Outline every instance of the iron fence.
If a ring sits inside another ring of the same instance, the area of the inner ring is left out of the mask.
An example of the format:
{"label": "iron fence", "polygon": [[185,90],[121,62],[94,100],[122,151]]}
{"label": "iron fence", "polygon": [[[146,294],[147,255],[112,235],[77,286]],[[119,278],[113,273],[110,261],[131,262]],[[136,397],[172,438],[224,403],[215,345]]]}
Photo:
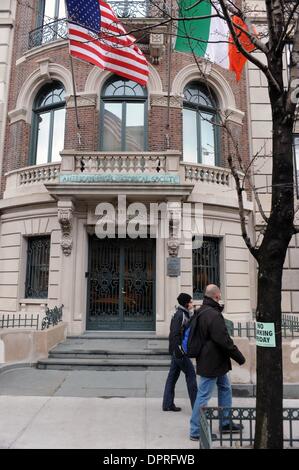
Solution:
{"label": "iron fence", "polygon": [[55,326],[56,325],[60,322],[62,321],[63,308],[63,304],[59,307],[56,306],[52,309],[47,308],[46,311],[45,317],[43,318],[42,323],[41,329],[43,330],[47,328],[51,325]]}
{"label": "iron fence", "polygon": [[67,39],[67,19],[60,19],[52,22],[47,23],[42,26],[35,29],[30,32],[29,35],[28,48],[31,49],[54,41],[60,39]]}
{"label": "iron fence", "polygon": [[[252,407],[236,408],[210,407],[202,409],[200,415],[200,448],[223,447],[253,447],[255,434],[256,408]],[[299,408],[283,408],[283,427],[284,435],[283,439],[285,448],[299,448]],[[221,424],[224,418],[231,423],[237,424],[240,428],[239,432],[234,432],[232,425],[227,432],[222,432]],[[211,437],[213,433],[213,442]]]}
{"label": "iron fence", "polygon": [[[166,0],[156,0],[158,1],[150,0],[111,0],[109,3],[118,18],[126,19],[159,18],[165,17],[169,14]],[[29,33],[29,37],[28,48],[31,49],[54,41],[60,39],[67,39],[67,24],[68,22],[66,18],[61,18],[54,21],[44,23],[43,25],[36,28]]]}
{"label": "iron fence", "polygon": [[39,315],[33,315],[35,314],[27,315],[27,314],[24,316],[20,314],[19,315],[11,314],[13,315],[7,314],[3,314],[0,318],[0,329],[7,328],[25,328],[27,327],[39,329]]}
{"label": "iron fence", "polygon": [[[230,335],[234,337],[239,337],[256,338],[256,322],[250,322],[242,323],[240,322],[236,323],[230,322],[232,323],[226,322],[228,330]],[[286,322],[282,321],[281,332],[283,338],[292,338],[299,337],[299,321],[291,321]]]}
{"label": "iron fence", "polygon": [[3,314],[0,317],[0,329],[9,328],[29,328],[38,330],[41,327],[42,330],[49,328],[50,325],[54,326],[62,321],[63,309],[63,304],[59,307],[56,306],[52,309],[47,308],[44,317],[40,324],[40,315],[38,314],[25,315],[21,314]]}

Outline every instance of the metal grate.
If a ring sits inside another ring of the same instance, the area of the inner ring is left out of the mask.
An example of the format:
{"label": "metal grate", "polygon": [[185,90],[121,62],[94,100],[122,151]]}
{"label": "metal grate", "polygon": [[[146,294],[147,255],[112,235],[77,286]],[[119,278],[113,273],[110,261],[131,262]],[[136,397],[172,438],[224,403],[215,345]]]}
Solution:
{"label": "metal grate", "polygon": [[[252,407],[236,408],[208,407],[202,409],[200,420],[200,427],[203,432],[200,441],[201,448],[209,448],[211,444],[210,436],[216,432],[217,437],[213,442],[212,447],[252,447],[254,443],[255,431],[256,408]],[[299,447],[299,408],[283,408],[284,445],[286,447]],[[224,433],[219,429],[219,425],[224,417],[228,419],[241,427],[240,432],[234,433],[231,431]]]}
{"label": "metal grate", "polygon": [[202,244],[199,248],[193,249],[193,299],[202,299],[205,287],[209,284],[213,284],[220,285],[219,251],[219,239],[204,237]]}
{"label": "metal grate", "polygon": [[25,298],[39,298],[43,299],[48,297],[49,264],[50,254],[50,236],[42,236],[40,237],[31,237],[28,239],[27,260],[27,265],[25,289]]}
{"label": "metal grate", "polygon": [[29,315],[25,314],[23,317],[21,314],[17,315],[13,314],[11,315],[7,314],[3,314],[0,318],[0,328],[25,328],[27,327],[32,329],[34,328],[39,329],[39,315],[35,315],[33,314]]}

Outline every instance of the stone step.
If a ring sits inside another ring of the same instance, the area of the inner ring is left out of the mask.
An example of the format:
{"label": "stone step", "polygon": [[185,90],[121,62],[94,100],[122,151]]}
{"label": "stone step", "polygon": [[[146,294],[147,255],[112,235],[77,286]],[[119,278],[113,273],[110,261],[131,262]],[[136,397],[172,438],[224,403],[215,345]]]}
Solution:
{"label": "stone step", "polygon": [[124,351],[112,350],[76,350],[64,351],[54,350],[49,352],[49,358],[61,358],[72,359],[76,358],[93,359],[111,358],[114,359],[120,358],[121,359],[125,358],[126,359],[146,359],[150,358],[161,359],[169,359],[169,355],[167,350],[139,350],[134,351],[128,350]]}
{"label": "stone step", "polygon": [[69,339],[115,339],[139,339],[144,340],[142,339],[154,340],[152,339],[159,340],[167,340],[167,337],[157,337],[155,332],[130,331],[89,331],[77,336],[70,336],[66,338]]}
{"label": "stone step", "polygon": [[121,359],[117,358],[105,358],[107,359],[89,358],[85,359],[81,358],[51,358],[39,360],[37,364],[37,369],[67,370],[80,370],[84,369],[89,370],[168,370],[170,363],[170,359],[153,359],[149,357],[145,359],[138,358],[134,359],[128,358]]}

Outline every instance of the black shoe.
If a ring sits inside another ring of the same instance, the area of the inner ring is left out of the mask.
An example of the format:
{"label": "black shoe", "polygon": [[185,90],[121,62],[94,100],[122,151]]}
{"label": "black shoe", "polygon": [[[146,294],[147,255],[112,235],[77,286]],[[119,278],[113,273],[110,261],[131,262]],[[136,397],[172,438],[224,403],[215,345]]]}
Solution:
{"label": "black shoe", "polygon": [[[195,441],[199,441],[199,436],[190,436],[190,440]],[[213,441],[217,440],[217,435],[213,433],[212,432],[211,439]]]}
{"label": "black shoe", "polygon": [[221,427],[220,432],[220,433],[224,434],[229,433],[238,433],[245,427],[242,425],[237,424],[233,423],[229,423],[231,424],[224,425]]}
{"label": "black shoe", "polygon": [[175,407],[177,406],[173,405],[167,408],[163,408],[163,411],[172,411],[177,412],[181,411],[181,408],[179,407]]}

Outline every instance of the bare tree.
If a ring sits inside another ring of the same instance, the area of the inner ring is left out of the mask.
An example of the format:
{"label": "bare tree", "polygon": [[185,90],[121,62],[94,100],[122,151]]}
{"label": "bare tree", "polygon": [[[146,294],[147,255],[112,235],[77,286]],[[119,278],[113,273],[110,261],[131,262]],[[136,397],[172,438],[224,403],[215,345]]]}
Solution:
{"label": "bare tree", "polygon": [[[264,222],[263,238],[259,246],[254,245],[247,232],[243,202],[243,194],[245,187],[238,170],[244,168],[234,137],[226,123],[223,124],[235,146],[234,155],[230,154],[228,160],[237,188],[242,235],[247,247],[258,263],[257,301],[256,316],[257,321],[275,323],[276,348],[257,348],[257,410],[255,448],[283,448],[283,424],[282,419],[283,385],[281,320],[281,298],[283,267],[289,242],[297,230],[294,225],[294,179],[293,156],[293,130],[296,117],[296,102],[299,85],[299,0],[290,1],[282,0],[266,0],[262,2],[266,17],[263,34],[258,35],[254,28],[238,26],[232,19],[232,13],[247,23],[249,19],[254,17],[254,12],[246,5],[230,0],[211,0],[220,18],[226,21],[233,40],[238,50],[265,75],[268,85],[269,98],[272,112],[272,178],[271,207],[268,217],[264,212],[258,196],[258,190],[251,184],[252,189]],[[289,67],[289,79],[287,85],[284,81],[283,57],[288,43],[292,44]],[[255,47],[254,52],[249,52],[243,46],[240,40],[240,33],[245,33]],[[250,178],[250,171],[245,169],[246,178]],[[266,60],[259,59],[262,53]],[[194,5],[204,0],[198,0]],[[174,21],[183,19],[173,18]],[[190,17],[182,20],[189,21]]]}

